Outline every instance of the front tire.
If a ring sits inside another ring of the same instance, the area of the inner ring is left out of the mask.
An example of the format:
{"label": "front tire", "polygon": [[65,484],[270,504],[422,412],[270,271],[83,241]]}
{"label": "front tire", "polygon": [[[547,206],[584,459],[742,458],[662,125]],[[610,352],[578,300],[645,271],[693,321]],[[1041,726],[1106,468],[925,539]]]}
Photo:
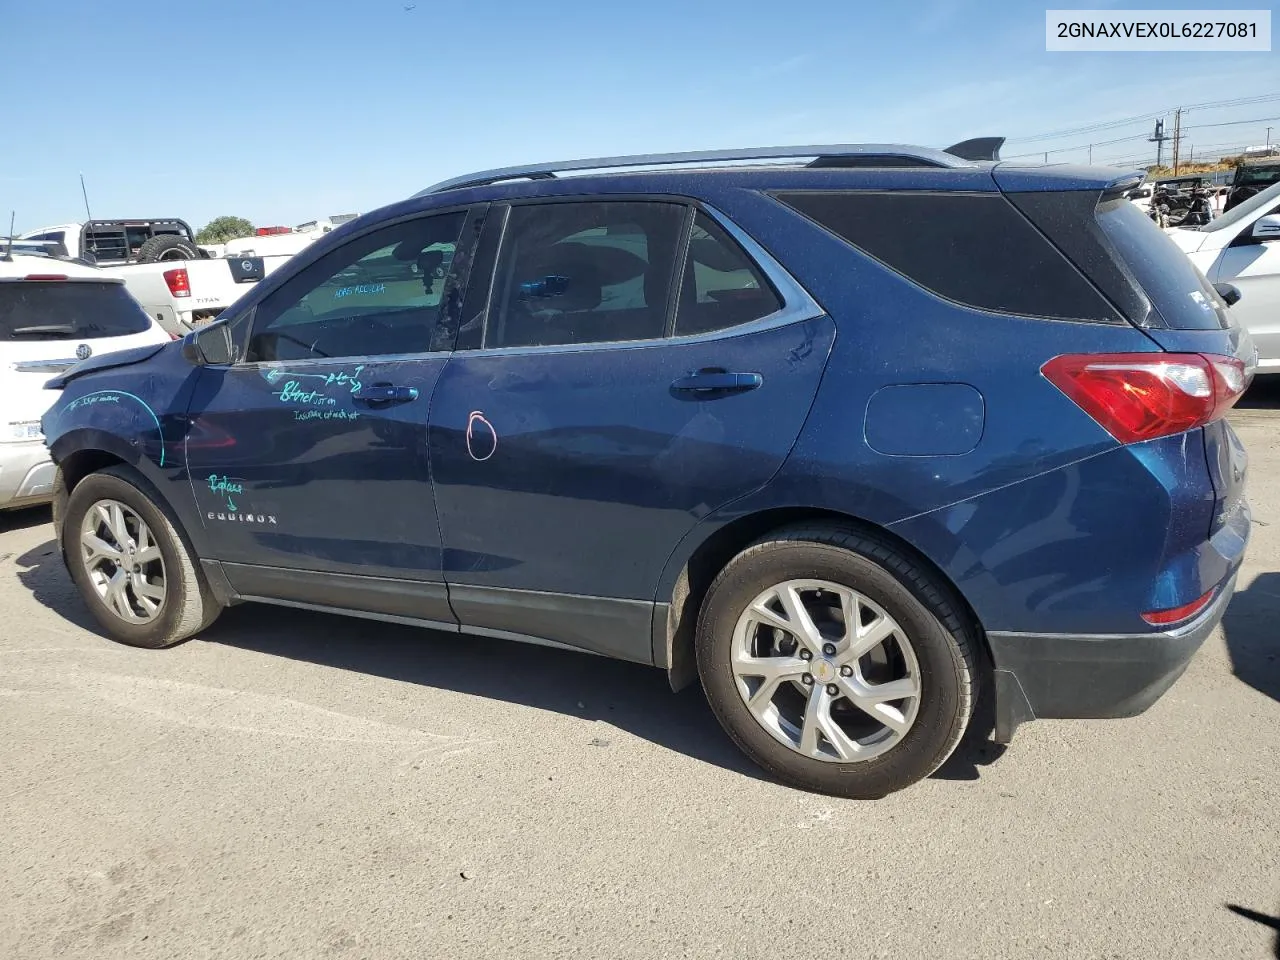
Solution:
{"label": "front tire", "polygon": [[96,620],[111,638],[128,645],[162,649],[192,637],[213,622],[221,610],[173,517],[141,476],[126,467],[114,467],[86,477],[72,490],[62,522],[62,549],[71,577]]}
{"label": "front tire", "polygon": [[911,785],[935,771],[956,748],[968,724],[978,692],[976,628],[961,614],[959,602],[923,567],[874,534],[820,527],[782,530],[752,545],[728,564],[710,588],[701,610],[696,645],[699,673],[710,704],[729,736],[757,763],[786,784],[831,795],[863,799],[878,798]]}

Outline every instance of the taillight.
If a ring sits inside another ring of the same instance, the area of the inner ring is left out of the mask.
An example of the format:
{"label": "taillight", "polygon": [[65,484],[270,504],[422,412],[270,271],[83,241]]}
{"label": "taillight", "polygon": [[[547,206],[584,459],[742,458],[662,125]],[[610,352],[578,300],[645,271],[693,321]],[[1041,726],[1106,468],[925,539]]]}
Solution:
{"label": "taillight", "polygon": [[191,295],[188,272],[185,267],[163,271],[163,276],[172,296],[176,298],[187,297]]}
{"label": "taillight", "polygon": [[65,281],[69,279],[67,275],[49,274],[29,274],[24,279],[28,281]]}
{"label": "taillight", "polygon": [[1242,395],[1247,384],[1243,362],[1231,357],[1199,354],[1141,353],[1066,355],[1053,358],[1041,368],[1044,376],[1122,443],[1133,443],[1182,432],[1223,417]]}
{"label": "taillight", "polygon": [[1140,615],[1147,623],[1157,626],[1169,626],[1191,618],[1202,611],[1213,597],[1216,589],[1210,590],[1192,602],[1178,607],[1144,613]]}

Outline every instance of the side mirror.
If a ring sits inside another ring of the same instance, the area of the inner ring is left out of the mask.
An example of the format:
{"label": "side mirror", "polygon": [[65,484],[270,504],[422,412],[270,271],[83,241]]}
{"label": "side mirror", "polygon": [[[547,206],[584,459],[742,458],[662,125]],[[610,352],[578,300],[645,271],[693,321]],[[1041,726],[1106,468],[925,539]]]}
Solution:
{"label": "side mirror", "polygon": [[1253,224],[1251,235],[1254,239],[1261,241],[1280,239],[1280,215],[1268,215],[1260,218]]}
{"label": "side mirror", "polygon": [[1224,282],[1213,283],[1214,289],[1228,306],[1235,305],[1241,298],[1241,292],[1237,287],[1232,284]]}
{"label": "side mirror", "polygon": [[234,347],[229,326],[226,322],[218,322],[202,329],[188,333],[183,339],[182,354],[192,364],[199,366],[214,365],[228,365],[234,362]]}

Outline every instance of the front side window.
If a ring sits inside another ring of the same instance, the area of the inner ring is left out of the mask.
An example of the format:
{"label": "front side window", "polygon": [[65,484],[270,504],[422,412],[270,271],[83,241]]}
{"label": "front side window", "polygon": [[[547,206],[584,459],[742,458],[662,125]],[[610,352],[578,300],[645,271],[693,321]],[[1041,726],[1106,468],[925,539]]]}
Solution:
{"label": "front side window", "polygon": [[676,336],[720,330],[757,320],[781,309],[782,303],[759,269],[741,248],[714,220],[700,210],[695,219],[691,234],[675,329]]}
{"label": "front side window", "polygon": [[665,334],[672,277],[685,209],[679,204],[627,201],[524,204],[511,209],[496,270],[484,346],[488,348],[616,342],[660,338]]}
{"label": "front side window", "polygon": [[324,256],[268,296],[257,308],[246,356],[248,362],[421,353],[430,351],[446,279],[454,256],[465,215],[457,212],[398,223],[358,238]]}

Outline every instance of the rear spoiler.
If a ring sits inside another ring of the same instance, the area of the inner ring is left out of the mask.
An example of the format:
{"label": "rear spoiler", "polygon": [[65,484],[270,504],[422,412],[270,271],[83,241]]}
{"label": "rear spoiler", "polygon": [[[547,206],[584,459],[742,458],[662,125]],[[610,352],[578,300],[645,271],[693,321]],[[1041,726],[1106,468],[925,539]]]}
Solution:
{"label": "rear spoiler", "polygon": [[999,151],[1005,141],[1005,137],[980,137],[966,140],[945,148],[943,152],[965,160],[978,161],[1000,161]]}

